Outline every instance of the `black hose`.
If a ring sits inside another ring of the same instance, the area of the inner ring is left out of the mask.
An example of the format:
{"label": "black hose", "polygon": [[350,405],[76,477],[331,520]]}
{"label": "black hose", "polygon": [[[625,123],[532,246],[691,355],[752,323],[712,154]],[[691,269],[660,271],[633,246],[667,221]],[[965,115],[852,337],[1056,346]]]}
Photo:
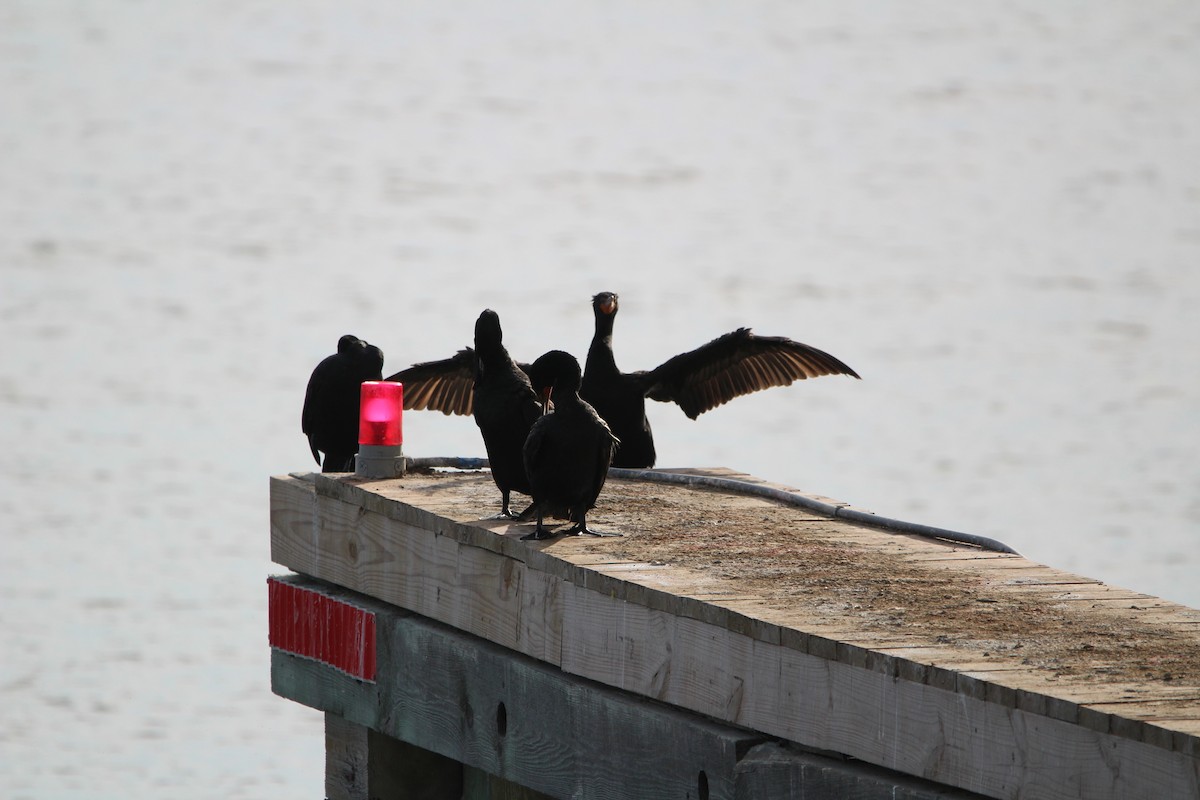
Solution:
{"label": "black hose", "polygon": [[406,462],[407,469],[445,468],[467,470],[479,470],[488,468],[490,462],[485,458],[451,457],[435,457],[415,458],[407,457]]}

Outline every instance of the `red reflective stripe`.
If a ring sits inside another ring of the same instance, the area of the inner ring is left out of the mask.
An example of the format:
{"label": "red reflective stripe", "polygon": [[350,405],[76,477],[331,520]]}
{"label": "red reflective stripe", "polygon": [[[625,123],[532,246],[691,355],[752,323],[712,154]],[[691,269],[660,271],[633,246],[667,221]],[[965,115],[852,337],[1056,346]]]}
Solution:
{"label": "red reflective stripe", "polygon": [[362,660],[362,676],[365,680],[374,681],[376,674],[376,621],[374,613],[364,617],[365,631],[365,636]]}
{"label": "red reflective stripe", "polygon": [[374,681],[376,673],[376,635],[375,614],[308,588],[301,587],[268,578],[268,635],[270,647],[322,662],[363,680]]}

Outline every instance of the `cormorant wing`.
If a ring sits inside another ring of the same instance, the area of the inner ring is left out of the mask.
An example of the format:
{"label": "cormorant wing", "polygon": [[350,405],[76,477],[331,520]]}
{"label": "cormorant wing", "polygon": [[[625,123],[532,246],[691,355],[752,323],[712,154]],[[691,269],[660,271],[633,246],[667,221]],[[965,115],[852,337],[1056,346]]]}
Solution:
{"label": "cormorant wing", "polygon": [[739,396],[772,387],[790,385],[793,381],[827,375],[842,374],[860,378],[856,372],[837,358],[821,350],[784,337],[764,337],[755,335],[747,328],[740,328],[691,351],[673,357],[653,370],[632,374],[644,387],[646,397],[661,402],[675,402],[692,419]]}
{"label": "cormorant wing", "polygon": [[475,349],[468,347],[461,350],[453,357],[436,361],[421,362],[390,376],[386,379],[404,384],[403,396],[405,410],[436,410],[448,415],[471,415],[473,411],[473,392],[476,370]]}
{"label": "cormorant wing", "polygon": [[338,355],[334,355],[323,359],[312,372],[308,382],[302,412],[301,427],[310,445],[310,449],[317,464],[322,464],[317,441],[319,435],[318,428],[337,411],[333,397],[337,390],[337,373],[344,368]]}
{"label": "cormorant wing", "polygon": [[615,449],[620,446],[620,441],[612,432],[608,425],[593,410],[594,418],[598,423],[599,445],[596,449],[595,458],[595,471],[591,488],[592,504],[598,498],[606,482],[608,470],[612,463]]}
{"label": "cormorant wing", "polygon": [[310,449],[317,464],[321,465],[321,460],[317,446],[315,432],[316,418],[320,412],[317,407],[317,399],[320,394],[319,388],[314,385],[315,381],[310,379],[302,411],[302,431],[305,435],[310,445]]}

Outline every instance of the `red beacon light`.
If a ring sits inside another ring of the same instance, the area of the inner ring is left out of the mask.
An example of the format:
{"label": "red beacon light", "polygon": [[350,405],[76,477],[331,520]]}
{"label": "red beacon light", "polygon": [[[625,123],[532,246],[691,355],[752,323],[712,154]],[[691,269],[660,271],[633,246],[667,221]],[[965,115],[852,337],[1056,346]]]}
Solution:
{"label": "red beacon light", "polygon": [[401,383],[385,381],[369,381],[362,383],[360,393],[359,450],[356,460],[356,474],[363,477],[386,478],[402,476],[405,471],[405,461],[402,451],[402,441],[403,387]]}
{"label": "red beacon light", "polygon": [[360,393],[360,408],[359,445],[402,445],[402,435],[403,387],[401,383],[382,381],[370,381],[362,383]]}

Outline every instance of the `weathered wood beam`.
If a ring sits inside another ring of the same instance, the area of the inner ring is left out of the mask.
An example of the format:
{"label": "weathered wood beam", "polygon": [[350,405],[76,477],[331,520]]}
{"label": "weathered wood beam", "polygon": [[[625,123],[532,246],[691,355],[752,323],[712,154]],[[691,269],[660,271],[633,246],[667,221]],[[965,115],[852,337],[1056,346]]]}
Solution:
{"label": "weathered wood beam", "polygon": [[272,480],[272,551],[274,560],[290,568],[360,591],[596,682],[820,750],[836,752],[903,773],[1001,798],[1031,795],[1107,797],[1200,795],[1200,762],[1191,737],[1161,727],[1157,722],[1115,717],[1109,707],[1056,696],[1046,684],[1005,684],[1011,673],[978,671],[982,664],[942,663],[940,653],[921,654],[882,640],[863,647],[805,620],[806,630],[737,602],[709,602],[564,561],[509,537],[450,520],[348,484],[317,477],[317,486],[292,479]]}
{"label": "weathered wood beam", "polygon": [[[859,787],[858,797],[898,797],[913,800],[964,796],[930,785],[918,787],[898,776],[804,753],[747,759],[766,738],[597,684],[424,618],[310,578],[289,575],[278,580],[348,602],[375,615],[378,659],[377,682],[363,681],[328,664],[275,649],[272,653],[272,685],[277,694],[327,712],[327,795],[333,800],[410,796],[406,787],[436,785],[446,794],[413,796],[518,796],[519,787],[555,797],[619,798],[630,797],[778,798],[795,796],[780,791],[801,786],[810,798],[835,798],[848,786]],[[513,785],[506,788],[471,769]],[[456,773],[459,762],[469,770]]]}
{"label": "weathered wood beam", "polygon": [[[273,650],[272,685],[278,694],[529,788],[557,797],[695,796],[699,781],[706,781],[711,798],[733,797],[733,775],[739,756],[762,736],[722,726],[665,706],[602,687],[432,621],[355,596],[352,602],[375,613],[378,657],[377,684],[361,681],[328,665]],[[351,597],[334,587],[293,577],[297,585],[316,587],[333,597]]]}
{"label": "weathered wood beam", "polygon": [[326,718],[326,800],[464,800],[552,800],[548,796],[509,782],[480,770],[327,713]]}
{"label": "weathered wood beam", "polygon": [[402,797],[406,800],[438,800],[462,797],[464,783],[463,768],[460,763],[353,723],[335,714],[326,713],[326,778],[325,795],[328,800],[379,800],[383,798]]}
{"label": "weathered wood beam", "polygon": [[739,764],[736,773],[736,800],[786,800],[800,798],[807,800],[978,800],[978,795],[895,774],[857,762],[847,762],[783,747],[774,743],[764,743],[753,748]]}

